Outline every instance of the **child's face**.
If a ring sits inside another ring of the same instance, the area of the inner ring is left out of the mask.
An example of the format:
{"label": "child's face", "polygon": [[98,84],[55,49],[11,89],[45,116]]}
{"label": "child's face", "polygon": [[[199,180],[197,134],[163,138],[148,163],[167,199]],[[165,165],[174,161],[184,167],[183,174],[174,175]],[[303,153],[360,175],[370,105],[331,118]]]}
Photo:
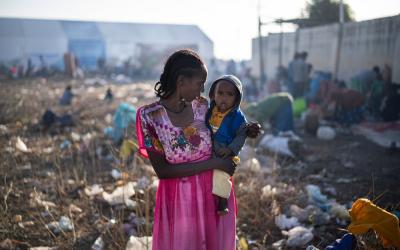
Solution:
{"label": "child's face", "polygon": [[217,84],[214,94],[214,100],[216,104],[217,108],[219,112],[225,112],[231,108],[232,108],[235,103],[236,95],[237,90],[236,92],[235,86],[231,83],[225,80],[220,80]]}

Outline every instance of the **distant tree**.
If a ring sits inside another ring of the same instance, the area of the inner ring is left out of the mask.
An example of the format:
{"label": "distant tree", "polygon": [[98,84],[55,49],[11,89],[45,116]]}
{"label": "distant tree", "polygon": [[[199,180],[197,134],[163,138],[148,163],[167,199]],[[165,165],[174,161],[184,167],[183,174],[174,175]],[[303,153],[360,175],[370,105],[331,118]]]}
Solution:
{"label": "distant tree", "polygon": [[[303,15],[305,19],[300,25],[302,27],[310,27],[328,24],[335,23],[339,22],[339,9],[340,1],[336,0],[312,0],[309,2],[307,2],[306,6],[305,11]],[[354,21],[353,12],[348,4],[344,3],[344,18],[345,22]]]}

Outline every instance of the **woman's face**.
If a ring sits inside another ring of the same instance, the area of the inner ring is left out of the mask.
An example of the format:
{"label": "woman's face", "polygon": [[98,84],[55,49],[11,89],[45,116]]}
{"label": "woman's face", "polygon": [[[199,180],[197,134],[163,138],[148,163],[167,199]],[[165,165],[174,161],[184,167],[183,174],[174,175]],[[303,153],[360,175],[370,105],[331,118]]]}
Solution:
{"label": "woman's face", "polygon": [[182,77],[181,80],[180,84],[178,84],[179,89],[181,97],[182,98],[189,102],[193,101],[196,98],[200,96],[200,93],[204,91],[204,84],[206,80],[206,77],[202,76],[195,76],[191,77]]}

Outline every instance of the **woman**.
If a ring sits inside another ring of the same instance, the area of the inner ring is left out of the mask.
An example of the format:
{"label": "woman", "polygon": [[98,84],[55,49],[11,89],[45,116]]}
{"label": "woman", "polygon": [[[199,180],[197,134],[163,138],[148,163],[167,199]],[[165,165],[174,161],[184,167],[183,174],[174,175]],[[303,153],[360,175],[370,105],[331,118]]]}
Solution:
{"label": "woman", "polygon": [[207,75],[207,70],[202,60],[195,52],[188,50],[180,50],[169,56],[159,80],[155,86],[155,91],[160,100],[139,109],[137,116],[137,131],[140,154],[148,157],[160,181],[157,192],[153,234],[153,249],[174,250],[198,249],[211,250],[235,250],[236,218],[236,202],[233,188],[228,203],[228,209],[233,212],[225,216],[218,216],[217,211],[217,201],[212,192],[212,169],[219,169],[232,175],[235,167],[231,159],[211,158],[212,152],[211,135],[205,124],[205,116],[208,106],[207,100],[199,96],[204,89],[204,85]]}

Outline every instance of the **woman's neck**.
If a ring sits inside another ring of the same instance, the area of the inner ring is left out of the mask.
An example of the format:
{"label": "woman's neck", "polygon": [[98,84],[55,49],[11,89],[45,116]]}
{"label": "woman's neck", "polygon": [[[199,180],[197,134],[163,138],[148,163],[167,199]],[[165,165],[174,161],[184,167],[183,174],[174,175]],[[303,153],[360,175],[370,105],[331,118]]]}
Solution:
{"label": "woman's neck", "polygon": [[179,113],[183,111],[186,106],[186,103],[181,100],[177,95],[173,95],[165,99],[160,99],[160,103],[169,111],[175,113]]}

